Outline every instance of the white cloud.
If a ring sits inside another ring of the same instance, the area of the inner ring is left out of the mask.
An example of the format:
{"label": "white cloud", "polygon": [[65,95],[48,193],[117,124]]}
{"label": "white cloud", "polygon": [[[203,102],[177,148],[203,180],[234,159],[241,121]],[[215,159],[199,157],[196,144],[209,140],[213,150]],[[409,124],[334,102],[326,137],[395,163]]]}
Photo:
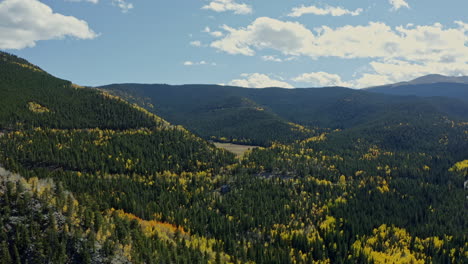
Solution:
{"label": "white cloud", "polygon": [[468,62],[455,62],[451,63],[437,62],[433,62],[419,63],[400,60],[384,60],[382,61],[374,61],[370,63],[372,71],[370,73],[366,73],[360,78],[352,82],[354,87],[360,88],[404,81],[408,81],[429,74],[440,74],[450,76],[464,76],[468,75]]}
{"label": "white cloud", "polygon": [[210,63],[204,60],[202,60],[198,62],[188,61],[183,62],[183,65],[186,66],[196,66],[207,65],[216,66],[217,64],[213,62],[214,63]]}
{"label": "white cloud", "polygon": [[316,86],[342,86],[347,87],[362,88],[387,84],[405,81],[409,81],[422,76],[435,73],[450,76],[464,76],[468,75],[468,63],[442,63],[438,62],[418,63],[392,59],[390,60],[373,61],[369,63],[369,70],[361,74],[355,79],[347,81],[343,81],[339,75],[322,72],[309,73],[305,73],[292,79],[294,82],[300,82],[309,83]]}
{"label": "white cloud", "polygon": [[455,25],[456,24],[465,30],[465,32],[468,32],[468,23],[465,23],[461,21],[455,21]]}
{"label": "white cloud", "polygon": [[53,12],[51,8],[37,0],[5,0],[0,3],[0,49],[21,49],[35,46],[37,41],[55,39],[61,39],[67,36],[74,37],[80,39],[93,39],[98,35],[90,29],[86,21],[80,20],[71,16],[67,16]]}
{"label": "white cloud", "polygon": [[249,74],[242,74],[243,79],[236,79],[229,82],[229,85],[236,86],[238,86],[250,88],[264,88],[271,87],[290,88],[294,88],[293,86],[288,83],[281,81],[273,79],[269,76],[265,74],[256,73],[253,73]]}
{"label": "white cloud", "polygon": [[272,55],[265,55],[267,56],[262,56],[262,60],[267,61],[277,62],[281,62],[283,61],[282,59]]}
{"label": "white cloud", "polygon": [[290,57],[288,57],[283,60],[285,61],[293,61],[298,60],[298,57],[292,56]]}
{"label": "white cloud", "polygon": [[261,17],[245,28],[235,29],[224,25],[223,29],[228,33],[225,37],[210,44],[213,48],[232,54],[240,54],[250,56],[255,55],[255,50],[270,49],[279,51],[286,55],[298,55],[309,56],[314,58],[323,57],[358,58],[396,58],[401,57],[414,60],[433,60],[448,56],[468,58],[468,48],[465,44],[467,28],[463,22],[457,22],[458,27],[450,28],[445,28],[439,23],[428,26],[401,26],[393,28],[381,22],[371,22],[367,25],[361,26],[346,26],[334,28],[323,26],[312,31],[301,24],[296,22],[287,22],[265,17]]}
{"label": "white cloud", "polygon": [[223,36],[224,34],[220,31],[213,31],[208,27],[204,27],[206,28],[202,31],[205,33],[207,33],[214,37],[217,37],[218,38]]}
{"label": "white cloud", "polygon": [[351,87],[360,88],[389,84],[393,82],[387,77],[389,76],[376,74],[368,73],[363,73],[361,77],[351,82],[352,83]]}
{"label": "white cloud", "polygon": [[304,6],[293,8],[291,13],[287,16],[294,17],[299,17],[305,14],[324,15],[340,16],[347,15],[356,16],[360,15],[363,11],[363,9],[359,8],[353,11],[340,7],[327,6],[323,8],[320,8],[316,6]]}
{"label": "white cloud", "polygon": [[100,1],[98,0],[67,0],[65,1],[72,2],[89,2],[95,4],[96,4]]}
{"label": "white cloud", "polygon": [[[122,13],[127,13],[129,10],[134,8],[134,6],[132,3],[128,3],[127,0],[111,0],[112,5],[117,7],[121,9]],[[100,0],[66,0],[64,1],[71,2],[89,2],[93,4],[98,4]]]}
{"label": "white cloud", "polygon": [[202,7],[202,9],[211,10],[217,12],[221,12],[232,11],[236,14],[243,14],[243,15],[252,13],[252,7],[244,3],[236,3],[235,0],[214,0],[209,3],[209,4]]}
{"label": "white cloud", "polygon": [[389,0],[389,2],[392,6],[392,10],[398,10],[403,7],[410,8],[409,4],[404,0]]}
{"label": "white cloud", "polygon": [[250,56],[256,55],[254,49],[263,49],[268,48],[278,50],[289,55],[299,55],[304,52],[303,49],[313,43],[315,38],[312,32],[297,22],[286,22],[266,17],[261,17],[256,19],[253,23],[245,28],[235,29],[225,25],[221,27],[226,31],[227,35],[222,39],[212,42],[211,46],[219,50],[224,51],[230,54],[240,54]]}
{"label": "white cloud", "polygon": [[322,72],[304,73],[292,79],[293,81],[298,82],[309,83],[315,86],[338,86],[360,88],[383,85],[388,84],[405,81],[409,81],[422,76],[430,74],[440,74],[450,76],[468,76],[468,63],[442,63],[438,62],[420,63],[389,59],[391,60],[387,60],[373,61],[369,63],[369,69],[365,72],[356,75],[358,75],[355,79],[347,81],[343,81],[339,75]]}
{"label": "white cloud", "polygon": [[191,41],[190,44],[192,46],[199,47],[203,46],[202,45],[201,41],[195,40],[197,41]]}
{"label": "white cloud", "polygon": [[212,31],[214,32],[210,32],[210,36],[211,35],[214,37],[222,37],[223,35],[223,33],[219,31]]}
{"label": "white cloud", "polygon": [[126,0],[112,0],[113,5],[114,5],[120,8],[123,13],[127,13],[129,10],[134,8],[134,7],[132,3],[127,3]]}
{"label": "white cloud", "polygon": [[349,25],[335,28],[324,26],[311,30],[296,22],[286,22],[262,16],[246,27],[236,29],[226,26],[222,26],[226,33],[225,37],[211,43],[210,47],[232,54],[239,54],[253,57],[258,50],[276,50],[287,56],[307,56],[313,59],[324,57],[333,57],[345,59],[372,59],[373,62],[369,64],[370,72],[364,72],[360,78],[350,83],[357,87],[362,87],[371,83],[400,81],[419,76],[426,73],[457,74],[468,74],[468,47],[467,43],[468,29],[468,24],[461,21],[456,21],[453,27],[442,26],[439,22],[432,25],[411,25],[391,27],[381,22],[371,22],[367,25],[353,26]]}
{"label": "white cloud", "polygon": [[343,87],[351,86],[348,82],[343,82],[340,76],[336,74],[332,74],[325,72],[313,72],[311,73],[305,73],[292,79],[293,81],[298,82],[308,83],[313,85],[317,87],[320,86],[320,87],[331,86],[345,86]]}

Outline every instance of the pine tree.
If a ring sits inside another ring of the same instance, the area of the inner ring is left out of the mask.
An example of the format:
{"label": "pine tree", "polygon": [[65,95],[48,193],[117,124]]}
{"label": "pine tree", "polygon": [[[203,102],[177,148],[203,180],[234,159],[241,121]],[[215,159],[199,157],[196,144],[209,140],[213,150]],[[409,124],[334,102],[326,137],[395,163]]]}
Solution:
{"label": "pine tree", "polygon": [[7,242],[5,241],[4,240],[1,244],[1,263],[4,264],[9,264],[13,262],[9,251]]}

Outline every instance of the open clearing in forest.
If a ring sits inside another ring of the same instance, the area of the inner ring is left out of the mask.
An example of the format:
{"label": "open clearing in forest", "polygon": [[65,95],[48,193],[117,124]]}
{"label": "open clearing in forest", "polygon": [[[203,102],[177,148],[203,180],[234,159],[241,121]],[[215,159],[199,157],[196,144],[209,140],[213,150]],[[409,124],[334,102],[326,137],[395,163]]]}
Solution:
{"label": "open clearing in forest", "polygon": [[214,143],[216,147],[225,149],[235,154],[239,157],[240,157],[247,151],[254,148],[257,148],[257,146],[243,145],[234,144],[230,143],[220,143],[214,142]]}

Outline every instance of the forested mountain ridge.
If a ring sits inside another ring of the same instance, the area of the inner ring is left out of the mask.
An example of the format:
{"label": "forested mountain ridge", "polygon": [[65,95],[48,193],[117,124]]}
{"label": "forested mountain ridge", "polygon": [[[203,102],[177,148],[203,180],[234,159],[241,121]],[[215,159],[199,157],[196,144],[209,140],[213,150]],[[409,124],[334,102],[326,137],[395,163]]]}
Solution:
{"label": "forested mountain ridge", "polygon": [[123,101],[105,94],[78,86],[70,82],[56,78],[19,58],[5,53],[0,53],[1,57],[0,62],[1,69],[0,74],[2,95],[0,99],[0,129],[31,128],[37,126],[62,129],[81,128],[124,129],[144,127],[157,127],[163,125],[165,122],[138,109]]}
{"label": "forested mountain ridge", "polygon": [[[468,76],[449,76],[437,74],[430,74],[408,81],[400,82],[392,84],[384,85],[385,86],[392,86],[394,87],[404,85],[413,85],[424,84],[445,83],[453,83],[468,84]],[[368,88],[372,88],[374,87],[370,87]],[[378,87],[380,86],[375,86]]]}
{"label": "forested mountain ridge", "polygon": [[107,86],[99,88],[137,104],[158,115],[164,115],[166,119],[173,123],[182,125],[198,135],[208,139],[223,142],[230,142],[243,144],[268,145],[273,141],[292,142],[298,138],[304,139],[316,133],[306,129],[277,115],[270,109],[241,94],[234,92],[239,88],[235,87],[205,86],[201,89],[196,85],[189,85],[176,89],[166,85],[158,86],[165,90],[163,95],[156,92],[160,90],[146,89],[146,85],[129,84],[129,90],[126,85]]}
{"label": "forested mountain ridge", "polygon": [[[154,196],[142,194],[138,188],[133,193],[126,190],[137,185],[146,186],[147,193],[154,183],[149,175],[171,175],[181,173],[202,177],[220,170],[221,165],[234,163],[234,155],[217,148],[180,127],[174,126],[141,108],[109,94],[76,85],[54,77],[24,60],[6,53],[0,53],[0,103],[0,145],[0,164],[25,176],[26,179],[2,171],[2,183],[0,187],[1,221],[7,229],[2,229],[0,260],[6,263],[45,263],[79,263],[176,262],[192,260],[196,262],[206,262],[217,257],[226,258],[219,249],[216,255],[212,247],[215,240],[193,237],[188,234],[178,235],[178,227],[163,221],[145,221],[130,212],[138,213],[127,206],[143,208],[121,195],[132,195],[148,206],[154,206]],[[111,188],[119,188],[119,184],[123,184],[123,192],[114,192]],[[81,205],[72,212],[68,203]],[[149,213],[139,209],[141,218]],[[60,189],[53,183],[54,179],[59,183]],[[145,173],[145,177],[137,176],[136,173]],[[188,243],[178,241],[178,236]]]}
{"label": "forested mountain ridge", "polygon": [[[91,89],[82,87],[54,77],[23,60],[5,53],[0,53],[2,55],[0,77],[0,87],[3,95],[0,99],[0,130],[15,131],[6,135],[5,138],[20,137],[26,133],[30,138],[43,136],[42,142],[47,145],[41,149],[57,148],[63,152],[54,154],[58,157],[63,157],[65,151],[79,148],[86,152],[90,146],[78,145],[88,143],[96,148],[109,146],[108,142],[116,138],[121,141],[132,140],[131,144],[139,145],[135,140],[168,140],[168,144],[153,145],[155,149],[146,149],[146,151],[159,151],[158,148],[164,148],[163,156],[175,155],[174,149],[181,148],[194,158],[198,149],[202,149],[207,152],[206,157],[212,156],[216,159],[217,153],[221,151],[189,133],[183,128],[174,126],[157,116],[139,107],[112,95]],[[51,145],[52,137],[57,141],[57,145]],[[111,154],[118,155],[113,145]],[[128,152],[132,146],[128,144],[125,148]],[[38,144],[42,140],[37,140],[31,145]],[[81,141],[70,139],[81,137]],[[121,163],[127,160],[118,159]],[[15,145],[16,150],[22,149]],[[88,153],[83,158],[90,157]],[[70,146],[69,144],[79,144]]]}
{"label": "forested mountain ridge", "polygon": [[[14,68],[19,75],[2,75],[17,92],[8,108],[21,110],[17,116],[6,116],[3,128],[6,134],[0,138],[0,164],[19,175],[1,171],[0,194],[0,222],[5,228],[0,231],[0,262],[101,263],[403,263],[468,263],[467,199],[463,184],[468,172],[468,123],[434,107],[461,109],[450,100],[442,102],[436,98],[416,99],[417,105],[412,97],[389,97],[339,88],[320,90],[312,97],[309,91],[261,90],[242,89],[254,98],[237,94],[237,88],[210,103],[210,110],[262,108],[283,123],[288,109],[297,109],[297,120],[305,120],[317,105],[333,111],[310,127],[290,124],[294,129],[306,131],[291,137],[293,141],[273,142],[266,147],[255,148],[238,159],[180,128],[172,126],[139,108],[114,97],[84,88],[76,89],[74,100],[89,99],[94,101],[109,100],[96,116],[83,107],[99,107],[77,102],[75,106],[83,118],[51,101],[38,100],[70,87],[48,85],[53,81],[27,67]],[[180,102],[180,107],[193,107],[192,97]],[[335,123],[338,127],[314,127],[321,123]],[[31,92],[31,85],[46,95],[42,97]],[[355,112],[346,116],[350,109],[361,109],[364,117]],[[127,113],[118,121],[116,108]],[[294,97],[304,99],[296,105],[289,104]],[[389,98],[398,102],[378,107]],[[21,86],[23,76],[32,80],[27,85]],[[58,113],[60,109],[69,114],[45,116],[50,113]],[[382,116],[379,109],[392,109]],[[100,121],[106,118],[110,120],[100,127]],[[264,103],[276,99],[268,108]],[[154,104],[155,109],[166,106]]]}
{"label": "forested mountain ridge", "polygon": [[411,95],[425,97],[432,97],[436,96],[453,98],[461,100],[468,101],[468,83],[460,83],[438,82],[439,83],[417,84],[402,84],[397,86],[393,85],[374,87],[366,89],[368,91],[379,93],[394,95]]}
{"label": "forested mountain ridge", "polygon": [[[167,119],[172,123],[184,125],[188,129],[205,138],[224,139],[266,145],[274,141],[289,143],[296,139],[319,134],[324,128],[335,129],[347,129],[373,122],[385,116],[400,115],[405,111],[409,113],[415,110],[429,118],[435,115],[452,117],[456,119],[468,120],[468,103],[448,98],[422,98],[411,96],[393,96],[338,87],[302,89],[281,89],[277,88],[253,89],[226,86],[206,85],[172,85],[117,84],[99,87],[99,88],[127,99]],[[301,125],[313,130],[319,128],[318,131],[297,130]],[[249,102],[250,111],[246,110],[246,106],[241,104],[242,101]],[[299,131],[303,133],[293,135],[290,131]]]}

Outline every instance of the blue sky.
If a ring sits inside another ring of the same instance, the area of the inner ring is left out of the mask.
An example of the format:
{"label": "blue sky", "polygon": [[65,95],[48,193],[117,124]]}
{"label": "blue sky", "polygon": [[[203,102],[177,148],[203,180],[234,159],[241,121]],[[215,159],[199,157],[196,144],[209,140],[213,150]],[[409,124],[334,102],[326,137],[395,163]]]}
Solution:
{"label": "blue sky", "polygon": [[81,85],[100,85],[125,82],[182,84],[189,83],[229,84],[255,88],[271,86],[293,87],[346,86],[358,88],[413,79],[425,74],[468,75],[468,0],[388,0],[372,1],[368,0],[290,1],[244,0],[54,0],[0,0],[0,49],[25,58],[53,74]]}

